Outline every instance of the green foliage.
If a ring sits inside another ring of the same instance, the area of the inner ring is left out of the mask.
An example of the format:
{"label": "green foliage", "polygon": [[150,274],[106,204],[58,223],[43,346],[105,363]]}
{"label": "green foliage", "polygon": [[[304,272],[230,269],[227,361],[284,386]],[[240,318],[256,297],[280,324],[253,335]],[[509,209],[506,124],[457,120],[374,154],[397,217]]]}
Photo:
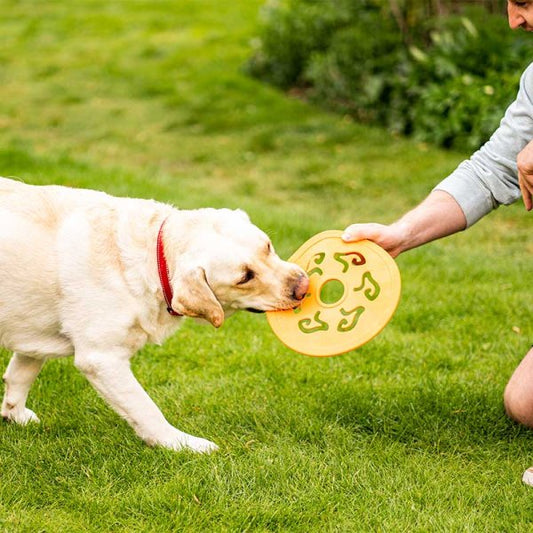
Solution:
{"label": "green foliage", "polygon": [[257,47],[247,67],[251,73],[275,85],[286,88],[302,81],[301,76],[309,57],[317,50],[322,50],[328,47],[331,36],[335,29],[344,25],[350,20],[351,15],[348,2],[341,0],[338,4],[324,3],[319,0],[311,0],[304,2],[297,0],[289,0],[285,3],[275,3],[265,5],[262,10],[264,25],[268,30],[263,35],[261,40],[254,42]]}
{"label": "green foliage", "polygon": [[[311,59],[314,55],[330,48],[332,39],[346,28],[350,28],[364,38],[360,44],[366,48],[351,51],[360,57],[365,57],[365,51],[372,51],[375,45],[381,46],[375,38],[376,32],[368,31],[368,24],[377,29],[380,24],[380,16],[382,9],[379,5],[379,0],[363,0],[356,2],[349,0],[325,1],[319,0],[288,0],[280,2],[268,2],[261,11],[262,15],[263,32],[260,39],[253,40],[255,50],[247,65],[247,69],[250,73],[275,85],[285,88],[299,84],[304,84],[308,79],[305,73]],[[391,30],[393,23],[391,18],[386,18],[385,22]],[[397,41],[397,31],[394,31],[393,39]],[[384,43],[382,52],[387,47]]]}
{"label": "green foliage", "polygon": [[475,149],[485,142],[497,127],[507,106],[513,99],[512,91],[499,91],[495,88],[504,84],[514,88],[518,86],[519,73],[506,74],[492,78],[482,78],[465,75],[442,82],[429,84],[420,95],[416,105],[412,107],[409,114],[412,132],[416,138],[447,147]]}
{"label": "green foliage", "polygon": [[395,132],[415,135],[417,139],[433,142],[443,146],[474,149],[487,140],[498,124],[508,104],[513,100],[517,90],[519,75],[529,62],[528,43],[523,34],[512,33],[501,16],[492,15],[481,9],[469,9],[464,15],[430,20],[411,29],[408,44],[391,12],[373,2],[320,2],[321,11],[314,0],[290,0],[270,8],[254,55],[247,66],[251,74],[284,88],[299,86],[311,100],[332,109],[352,115],[358,120],[380,124]]}

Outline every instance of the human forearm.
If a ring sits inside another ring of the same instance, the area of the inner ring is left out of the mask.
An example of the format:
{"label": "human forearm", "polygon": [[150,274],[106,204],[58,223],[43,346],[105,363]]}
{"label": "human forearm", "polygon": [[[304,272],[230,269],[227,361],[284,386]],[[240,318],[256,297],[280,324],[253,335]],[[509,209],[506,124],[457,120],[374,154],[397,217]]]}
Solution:
{"label": "human forearm", "polygon": [[453,197],[444,191],[435,190],[420,204],[391,225],[387,226],[379,224],[353,224],[346,229],[342,238],[346,241],[355,241],[365,239],[372,240],[384,248],[394,257],[403,252],[442,237],[453,234],[466,228],[466,219],[463,212]]}
{"label": "human forearm", "polygon": [[392,224],[403,236],[400,252],[408,250],[432,241],[455,233],[464,230],[467,224],[465,216],[455,199],[444,191],[435,190],[419,205],[396,222]]}

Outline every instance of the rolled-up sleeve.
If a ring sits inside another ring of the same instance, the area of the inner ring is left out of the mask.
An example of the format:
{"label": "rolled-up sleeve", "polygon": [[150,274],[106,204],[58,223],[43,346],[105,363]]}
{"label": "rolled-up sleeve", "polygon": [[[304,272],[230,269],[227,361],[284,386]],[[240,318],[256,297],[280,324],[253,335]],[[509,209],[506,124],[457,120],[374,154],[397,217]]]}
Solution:
{"label": "rolled-up sleeve", "polygon": [[468,160],[461,163],[456,170],[435,187],[435,190],[445,191],[455,198],[465,215],[468,227],[502,204],[508,205],[520,198],[516,160],[518,154],[526,144],[533,140],[533,62],[524,72],[520,81],[520,86],[516,100],[508,107],[499,127],[487,142]]}

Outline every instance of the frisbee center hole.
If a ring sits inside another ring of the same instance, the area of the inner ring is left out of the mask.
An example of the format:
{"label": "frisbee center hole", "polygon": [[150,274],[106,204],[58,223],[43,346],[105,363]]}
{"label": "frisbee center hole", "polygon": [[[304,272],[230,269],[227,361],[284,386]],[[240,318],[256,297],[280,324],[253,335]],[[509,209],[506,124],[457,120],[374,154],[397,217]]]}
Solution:
{"label": "frisbee center hole", "polygon": [[344,294],[344,286],[340,280],[332,279],[325,282],[322,286],[320,290],[320,299],[323,304],[328,305],[333,305],[340,301]]}

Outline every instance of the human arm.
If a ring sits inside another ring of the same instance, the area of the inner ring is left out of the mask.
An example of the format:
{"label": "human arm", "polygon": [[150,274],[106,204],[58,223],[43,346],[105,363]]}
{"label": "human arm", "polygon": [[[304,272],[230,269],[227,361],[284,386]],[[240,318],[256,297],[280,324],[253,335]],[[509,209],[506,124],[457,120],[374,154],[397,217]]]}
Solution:
{"label": "human arm", "polygon": [[[499,127],[487,142],[467,160],[463,161],[454,172],[440,183],[437,188],[449,193],[457,200],[467,219],[468,228],[484,216],[501,205],[509,205],[518,200],[522,195],[527,203],[527,185],[533,192],[533,147],[529,145],[533,138],[533,62],[521,76],[519,90],[515,101],[508,107]],[[520,177],[520,167],[522,167],[522,177]]]}
{"label": "human arm", "polygon": [[533,81],[533,64],[531,64],[521,77],[519,91],[516,99],[508,108],[498,128],[489,141],[468,160],[462,162],[453,173],[443,180],[420,205],[389,226],[378,224],[353,224],[345,230],[345,241],[368,239],[379,244],[395,257],[402,252],[469,227],[498,206],[510,204],[519,199],[521,192],[528,210],[533,207]]}
{"label": "human arm", "polygon": [[371,240],[385,249],[394,257],[403,252],[434,240],[447,236],[465,229],[467,225],[466,217],[456,200],[446,192],[434,189],[423,202],[395,222],[389,225],[385,225],[373,223],[353,224],[347,227],[343,234],[343,240],[348,242],[366,239]]}
{"label": "human arm", "polygon": [[531,211],[533,207],[533,201],[532,197],[533,193],[533,140],[526,145],[526,147],[517,155],[517,164],[519,184],[526,211]]}

